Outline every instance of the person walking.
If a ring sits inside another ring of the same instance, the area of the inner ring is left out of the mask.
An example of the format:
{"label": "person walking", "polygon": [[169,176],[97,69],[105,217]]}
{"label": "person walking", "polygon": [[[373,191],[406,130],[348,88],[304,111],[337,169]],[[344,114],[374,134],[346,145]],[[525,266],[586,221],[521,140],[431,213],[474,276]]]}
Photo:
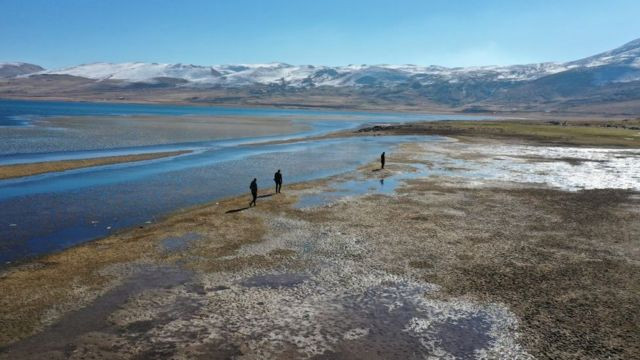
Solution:
{"label": "person walking", "polygon": [[257,179],[255,178],[254,178],[250,185],[250,188],[252,196],[252,200],[249,205],[249,207],[254,206],[256,206],[257,193],[258,193]]}
{"label": "person walking", "polygon": [[276,194],[280,193],[281,191],[282,182],[283,182],[281,171],[279,168],[276,173],[274,175],[274,181],[276,185]]}
{"label": "person walking", "polygon": [[385,153],[384,151],[381,155],[380,159],[381,163],[381,169],[384,169],[385,163]]}

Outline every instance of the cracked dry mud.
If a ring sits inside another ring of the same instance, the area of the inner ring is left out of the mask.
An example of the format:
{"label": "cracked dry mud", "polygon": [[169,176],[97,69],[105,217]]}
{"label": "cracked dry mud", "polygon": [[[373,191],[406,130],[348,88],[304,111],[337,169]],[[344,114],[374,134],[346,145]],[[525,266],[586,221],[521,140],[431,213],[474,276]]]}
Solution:
{"label": "cracked dry mud", "polygon": [[[631,190],[596,189],[570,192],[544,186],[439,174],[423,145],[411,144],[395,149],[387,170],[373,171],[373,165],[340,177],[287,187],[281,195],[260,199],[257,207],[229,214],[225,212],[246,206],[246,198],[231,199],[174,214],[158,224],[117,235],[5,271],[0,279],[1,291],[12,290],[2,304],[23,303],[1,313],[4,325],[0,358],[61,359],[107,358],[236,359],[293,358],[341,359],[504,358],[633,358],[640,355],[640,247],[640,194]],[[330,191],[334,183],[360,181],[366,187],[379,178],[397,179],[396,192],[365,191],[299,209],[298,200]],[[451,158],[466,156],[453,144],[442,146]],[[404,176],[422,165],[431,176]]]}

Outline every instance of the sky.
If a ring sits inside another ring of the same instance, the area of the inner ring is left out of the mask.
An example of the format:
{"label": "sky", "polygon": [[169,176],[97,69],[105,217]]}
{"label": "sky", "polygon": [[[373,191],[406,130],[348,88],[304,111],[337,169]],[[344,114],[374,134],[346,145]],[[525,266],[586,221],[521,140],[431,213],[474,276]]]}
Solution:
{"label": "sky", "polygon": [[292,64],[333,65],[364,64],[407,64],[457,66],[501,65],[574,60],[614,48],[640,37],[640,1],[636,0],[510,0],[411,0],[384,1],[380,0],[232,0],[0,0],[0,61],[22,61],[38,64],[46,68],[56,68],[94,62],[129,62],[133,61],[208,65],[219,64],[284,62]]}

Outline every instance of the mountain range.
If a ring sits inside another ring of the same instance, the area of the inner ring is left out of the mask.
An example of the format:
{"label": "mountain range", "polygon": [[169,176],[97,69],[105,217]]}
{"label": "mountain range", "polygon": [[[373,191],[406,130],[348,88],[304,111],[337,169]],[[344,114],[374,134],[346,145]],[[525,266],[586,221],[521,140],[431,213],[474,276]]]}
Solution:
{"label": "mountain range", "polygon": [[[225,104],[265,104],[270,103],[293,106],[400,107],[430,108],[437,107],[468,111],[569,111],[595,107],[608,113],[640,114],[640,56],[640,38],[615,49],[582,59],[563,63],[545,63],[505,66],[456,67],[405,65],[358,65],[338,66],[292,65],[284,63],[215,65],[210,66],[175,64],[141,63],[93,63],[58,69],[44,69],[37,65],[22,63],[0,63],[0,97],[50,97],[56,93],[63,98],[76,96],[84,99],[151,100],[154,95],[163,100]],[[607,104],[612,105],[612,109],[606,109]]]}

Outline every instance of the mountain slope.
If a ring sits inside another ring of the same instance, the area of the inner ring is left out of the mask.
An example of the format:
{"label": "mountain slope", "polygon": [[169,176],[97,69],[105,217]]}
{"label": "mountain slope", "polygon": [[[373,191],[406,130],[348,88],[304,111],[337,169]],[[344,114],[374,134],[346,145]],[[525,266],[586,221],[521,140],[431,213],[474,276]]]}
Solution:
{"label": "mountain slope", "polygon": [[19,62],[5,62],[0,64],[0,78],[10,78],[18,76],[23,75],[39,72],[44,70],[43,68],[37,65]]}
{"label": "mountain slope", "polygon": [[579,60],[567,63],[570,66],[578,66],[591,67],[607,65],[626,65],[638,68],[640,68],[640,39],[636,39],[610,51],[605,52]]}

